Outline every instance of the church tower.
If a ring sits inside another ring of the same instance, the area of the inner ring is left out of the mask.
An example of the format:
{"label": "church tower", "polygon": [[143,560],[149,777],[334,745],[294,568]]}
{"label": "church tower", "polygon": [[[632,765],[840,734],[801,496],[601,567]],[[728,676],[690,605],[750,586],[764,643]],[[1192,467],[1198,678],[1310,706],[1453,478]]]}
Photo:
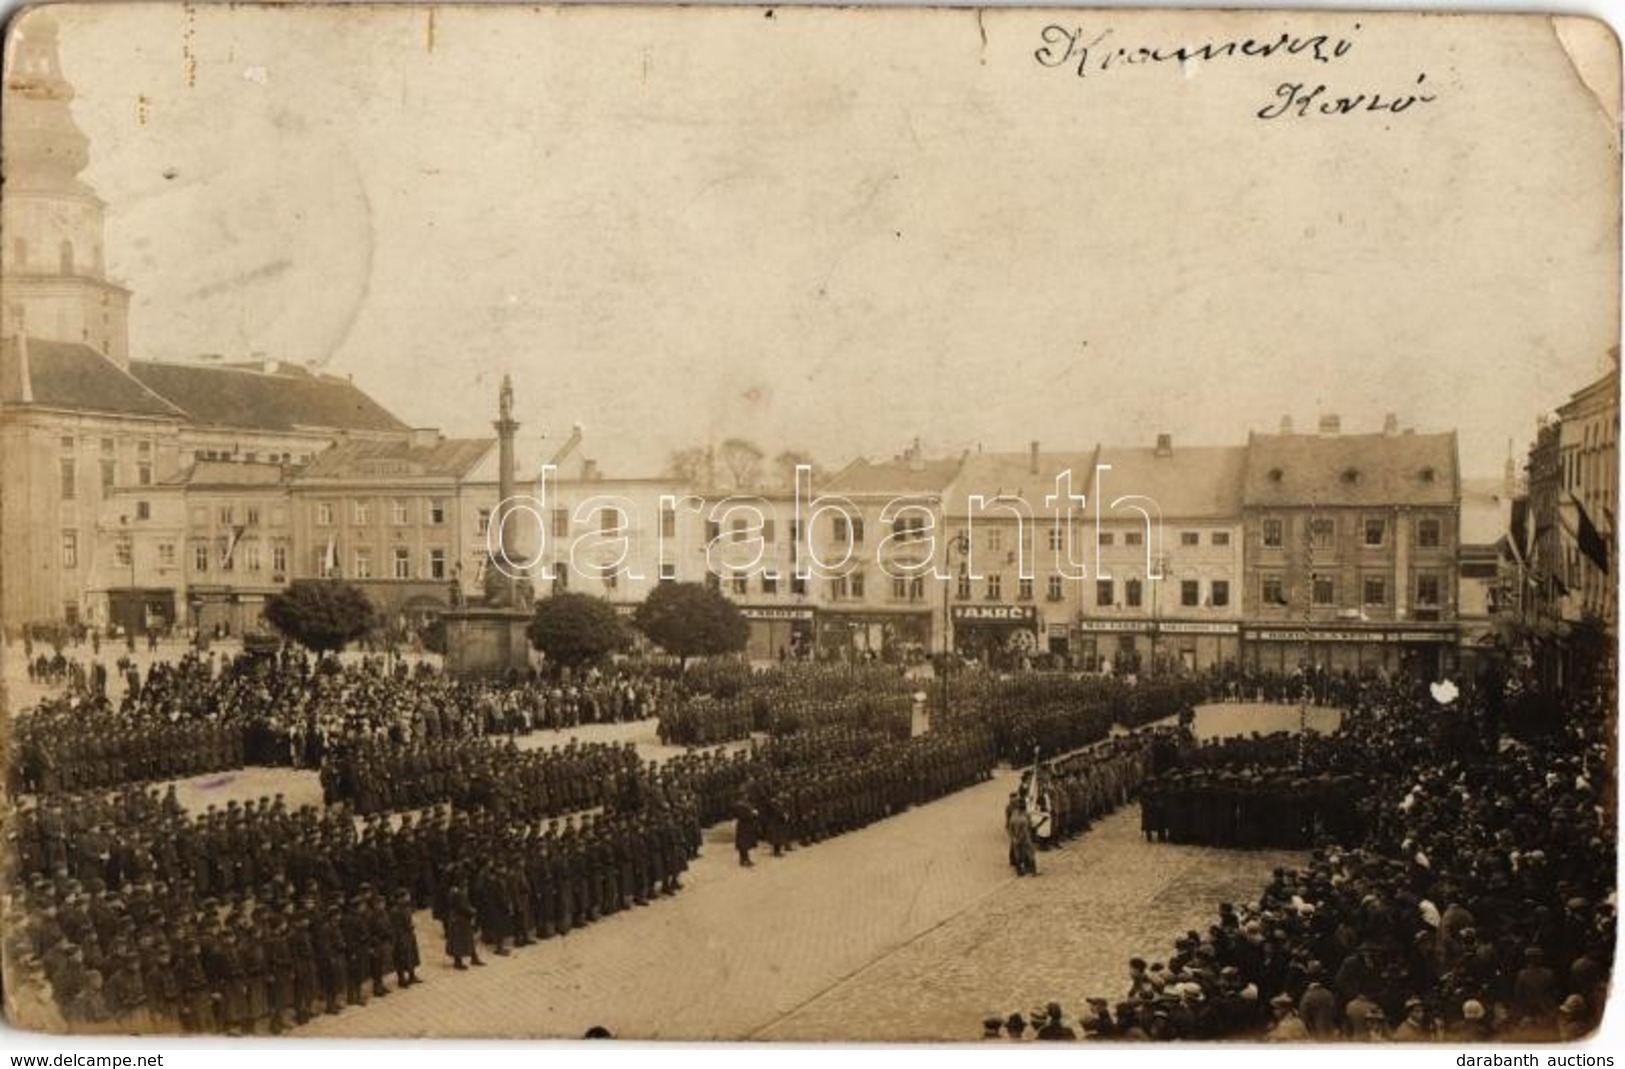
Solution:
{"label": "church tower", "polygon": [[55,23],[42,9],[21,18],[13,35],[14,47],[6,74],[2,107],[4,196],[0,209],[0,265],[4,278],[0,317],[0,336],[8,339],[23,333],[35,338],[82,344],[127,367],[129,291],[107,277],[104,261],[104,204],[78,176],[89,163],[89,141],[74,121],[70,107],[75,92],[61,72]]}

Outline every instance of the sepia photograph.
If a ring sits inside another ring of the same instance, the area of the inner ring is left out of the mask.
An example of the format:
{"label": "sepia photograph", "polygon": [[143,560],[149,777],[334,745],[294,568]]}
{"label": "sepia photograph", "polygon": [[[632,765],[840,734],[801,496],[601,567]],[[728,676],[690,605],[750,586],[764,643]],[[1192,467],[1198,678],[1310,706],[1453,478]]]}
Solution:
{"label": "sepia photograph", "polygon": [[348,1040],[522,1040],[1156,1048],[1195,1044],[1588,1050],[1611,1025],[1617,914],[1621,53],[1601,19],[1551,14],[1055,8],[62,2],[9,12],[0,111],[0,1044],[120,1037],[277,1039],[294,1057]]}

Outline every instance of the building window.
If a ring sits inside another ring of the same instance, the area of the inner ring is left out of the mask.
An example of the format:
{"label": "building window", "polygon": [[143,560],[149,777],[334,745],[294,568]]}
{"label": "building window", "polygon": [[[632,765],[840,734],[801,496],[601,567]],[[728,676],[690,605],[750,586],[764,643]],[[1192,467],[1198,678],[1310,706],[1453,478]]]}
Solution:
{"label": "building window", "polygon": [[152,445],[148,442],[138,442],[137,447],[137,484],[141,486],[151,485],[152,479]]}
{"label": "building window", "polygon": [[1002,574],[995,573],[989,575],[986,580],[986,587],[985,596],[986,600],[995,601],[1002,599]]}
{"label": "building window", "polygon": [[1099,546],[1113,546],[1115,542],[1115,536],[1114,532],[1099,532],[1097,538]]}
{"label": "building window", "polygon": [[62,565],[64,569],[76,569],[78,564],[78,544],[77,531],[63,531],[61,537],[61,547]]}
{"label": "building window", "polygon": [[258,506],[247,506],[245,510],[246,516],[246,524],[251,527],[255,527],[259,525],[261,516],[260,510]]}
{"label": "building window", "polygon": [[1219,547],[1228,547],[1230,544],[1230,532],[1226,531],[1214,531],[1210,533],[1210,540],[1212,546]]}
{"label": "building window", "polygon": [[430,499],[429,506],[429,521],[431,525],[438,526],[443,525],[446,521],[446,511],[444,499]]}
{"label": "building window", "polygon": [[219,524],[224,527],[231,527],[234,523],[234,508],[229,505],[219,507],[218,514]]}
{"label": "building window", "polygon": [[1267,606],[1284,606],[1288,604],[1285,592],[1284,581],[1282,575],[1264,575],[1261,579],[1261,602]]}
{"label": "building window", "polygon": [[900,543],[916,541],[924,538],[925,521],[923,517],[915,516],[901,516],[894,519],[892,526],[895,538]]}
{"label": "building window", "polygon": [[741,572],[735,574],[732,578],[732,588],[734,593],[739,596],[744,596],[749,594],[749,578],[748,573]]}
{"label": "building window", "polygon": [[371,579],[371,556],[370,549],[359,548],[354,551],[354,566],[353,577],[362,580]]}
{"label": "building window", "polygon": [[851,522],[852,540],[853,543],[859,545],[863,544],[865,537],[865,529],[863,517],[853,517]]}
{"label": "building window", "polygon": [[677,571],[675,562],[663,559],[660,563],[659,577],[661,582],[675,582],[677,575]]}
{"label": "building window", "polygon": [[1363,544],[1367,547],[1380,547],[1385,543],[1386,521],[1380,517],[1365,517],[1363,525]]}
{"label": "building window", "polygon": [[[563,562],[554,563],[552,578],[552,588],[554,593],[562,593],[568,589],[568,576],[569,570],[567,564]],[[712,580],[716,578],[713,573]]]}
{"label": "building window", "polygon": [[969,600],[972,595],[971,578],[967,564],[961,563],[956,584],[956,597],[960,600]]}
{"label": "building window", "polygon": [[842,515],[832,516],[832,534],[834,542],[838,544],[848,544],[851,540],[851,532],[848,518]]}
{"label": "building window", "polygon": [[1193,531],[1182,531],[1180,536],[1181,540],[1181,545],[1187,547],[1194,547],[1200,545],[1200,533]]}
{"label": "building window", "polygon": [[438,548],[430,549],[428,554],[429,566],[429,579],[444,580],[446,576],[446,561],[445,550]]}
{"label": "building window", "polygon": [[261,571],[261,555],[258,541],[248,541],[243,548],[246,571],[257,573]]}
{"label": "building window", "polygon": [[[849,586],[852,598],[861,599],[865,596],[865,574],[861,571],[853,571],[849,577]],[[861,521],[854,524],[854,533],[861,539]]]}
{"label": "building window", "polygon": [[1023,577],[1018,579],[1018,600],[1025,601],[1029,601],[1033,599],[1034,593],[1034,581],[1030,578]]}
{"label": "building window", "polygon": [[[622,513],[618,508],[608,507],[600,510],[600,532],[603,534],[618,537],[622,534]],[[743,521],[736,521],[736,530],[743,527]]]}
{"label": "building window", "polygon": [[234,566],[235,545],[230,540],[221,540],[219,544],[220,548],[220,570],[224,572],[232,571]]}
{"label": "building window", "polygon": [[1002,528],[996,527],[990,527],[987,533],[987,548],[991,551],[997,552],[1003,549],[1003,532]]}
{"label": "building window", "polygon": [[1363,580],[1363,604],[1367,606],[1382,606],[1386,604],[1386,582],[1383,577],[1369,576]]}
{"label": "building window", "polygon": [[100,462],[100,478],[102,490],[105,494],[112,491],[116,485],[116,460],[104,458]]}
{"label": "building window", "polygon": [[662,538],[674,538],[676,534],[676,509],[664,506],[661,510],[660,529]]}
{"label": "building window", "polygon": [[738,543],[746,541],[746,536],[747,524],[745,519],[741,518],[736,518],[731,522],[730,533],[730,541],[734,543]]}
{"label": "building window", "polygon": [[393,577],[398,580],[411,579],[410,551],[405,547],[393,547]]}
{"label": "building window", "polygon": [[1283,521],[1278,518],[1267,518],[1262,521],[1262,545],[1267,548],[1281,548],[1284,543],[1284,528]]}
{"label": "building window", "polygon": [[1096,587],[1096,603],[1098,607],[1111,607],[1114,602],[1114,582],[1109,579],[1097,580]]}
{"label": "building window", "polygon": [[119,567],[128,568],[132,566],[133,560],[133,546],[130,540],[126,538],[118,541],[115,547],[116,562]]}
{"label": "building window", "polygon": [[848,581],[845,575],[832,578],[831,583],[831,594],[833,599],[838,600],[845,599],[848,595]]}
{"label": "building window", "polygon": [[569,511],[564,508],[556,508],[551,511],[553,536],[559,538],[568,537],[570,530],[570,522]]}
{"label": "building window", "polygon": [[1124,546],[1142,546],[1144,543],[1144,532],[1137,530],[1125,532]]}
{"label": "building window", "polygon": [[282,545],[274,545],[272,549],[272,571],[278,575],[285,575],[287,571],[287,548]]}
{"label": "building window", "polygon": [[1181,580],[1181,606],[1186,607],[1198,607],[1200,603],[1200,580]]}
{"label": "building window", "polygon": [[166,568],[174,567],[176,560],[176,548],[174,543],[164,542],[158,544],[157,551],[160,566]]}
{"label": "building window", "polygon": [[791,582],[791,591],[792,595],[803,596],[807,595],[807,582],[805,578],[799,575],[792,575]]}
{"label": "building window", "polygon": [[137,501],[137,520],[149,520],[151,517],[151,509],[150,502],[146,501]]}
{"label": "building window", "polygon": [[893,577],[892,582],[892,596],[894,600],[903,600],[907,597],[908,581],[905,577]]}
{"label": "building window", "polygon": [[399,499],[394,499],[391,504],[391,523],[395,526],[406,526],[408,522],[408,505],[406,501]]}
{"label": "building window", "polygon": [[75,499],[77,493],[76,472],[76,461],[70,457],[63,457],[60,461],[60,485],[61,497],[65,500]]}
{"label": "building window", "polygon": [[1441,543],[1441,524],[1437,518],[1420,518],[1417,522],[1417,538],[1418,546],[1422,548],[1438,548]]}
{"label": "building window", "polygon": [[370,502],[356,501],[353,505],[353,523],[358,526],[366,526],[371,524],[371,509]]}
{"label": "building window", "polygon": [[778,592],[778,575],[771,573],[763,573],[761,580],[761,590],[764,595],[776,595]]}
{"label": "building window", "polygon": [[602,580],[607,591],[615,591],[618,587],[619,571],[606,566],[602,573]]}
{"label": "building window", "polygon": [[1143,600],[1143,589],[1142,582],[1136,578],[1131,578],[1125,581],[1125,601],[1127,606],[1131,608],[1138,608],[1142,606]]}
{"label": "building window", "polygon": [[332,502],[319,502],[316,507],[316,525],[323,527],[332,526],[334,521],[334,508]]}
{"label": "building window", "polygon": [[760,536],[765,544],[770,544],[774,542],[775,536],[775,524],[773,519],[764,517],[761,529]]}
{"label": "building window", "polygon": [[491,510],[488,508],[480,508],[477,514],[477,535],[484,536],[488,534],[491,520]]}
{"label": "building window", "polygon": [[1440,589],[1439,576],[1432,574],[1424,573],[1417,576],[1417,591],[1416,602],[1419,607],[1437,608],[1440,603]]}
{"label": "building window", "polygon": [[1050,551],[1058,552],[1064,548],[1065,529],[1058,525],[1053,525],[1049,528],[1048,541]]}
{"label": "building window", "polygon": [[1061,576],[1057,575],[1050,575],[1047,581],[1047,599],[1052,602],[1061,601],[1063,598],[1063,580]]}
{"label": "building window", "polygon": [[1317,606],[1329,606],[1336,603],[1335,580],[1329,576],[1315,575],[1312,580],[1312,590],[1313,604]]}
{"label": "building window", "polygon": [[200,543],[194,546],[194,570],[199,573],[206,573],[209,569],[209,550],[206,544]]}
{"label": "building window", "polygon": [[1212,606],[1216,608],[1223,608],[1229,605],[1229,584],[1227,580],[1213,580],[1210,585],[1210,598]]}
{"label": "building window", "polygon": [[1336,520],[1328,517],[1318,517],[1311,520],[1311,535],[1313,547],[1317,549],[1330,549],[1334,545],[1336,533]]}

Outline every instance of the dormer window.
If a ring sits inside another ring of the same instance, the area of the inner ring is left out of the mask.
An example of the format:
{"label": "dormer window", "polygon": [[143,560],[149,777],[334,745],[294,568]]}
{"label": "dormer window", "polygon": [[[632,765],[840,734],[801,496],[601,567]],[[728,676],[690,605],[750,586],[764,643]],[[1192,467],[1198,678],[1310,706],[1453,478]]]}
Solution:
{"label": "dormer window", "polygon": [[1350,467],[1344,469],[1340,475],[1341,481],[1347,485],[1353,485],[1357,483],[1359,479],[1359,473],[1357,469]]}
{"label": "dormer window", "polygon": [[1422,482],[1427,483],[1435,482],[1436,474],[1434,467],[1429,466],[1421,469],[1419,475]]}
{"label": "dormer window", "polygon": [[1282,469],[1277,467],[1269,470],[1267,474],[1268,479],[1273,483],[1280,483],[1284,475]]}

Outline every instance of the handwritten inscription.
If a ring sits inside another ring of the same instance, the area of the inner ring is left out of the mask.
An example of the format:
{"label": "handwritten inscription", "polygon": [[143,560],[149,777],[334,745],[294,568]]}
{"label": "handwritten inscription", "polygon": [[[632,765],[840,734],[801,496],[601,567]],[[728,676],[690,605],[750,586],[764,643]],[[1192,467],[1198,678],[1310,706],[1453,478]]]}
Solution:
{"label": "handwritten inscription", "polygon": [[[1354,50],[1361,23],[1354,22],[1346,37],[1328,34],[1298,35],[1283,33],[1273,37],[1218,39],[1179,44],[1117,44],[1109,27],[1090,38],[1083,28],[1050,23],[1040,33],[1041,45],[1032,55],[1043,68],[1066,71],[1083,80],[1127,67],[1221,61],[1261,61],[1286,59],[1325,65],[1336,63]],[[1437,101],[1422,72],[1403,92],[1378,91],[1367,88],[1353,92],[1308,80],[1279,82],[1268,101],[1254,112],[1256,119],[1267,120],[1378,114],[1391,117]]]}
{"label": "handwritten inscription", "polygon": [[1401,114],[1413,107],[1429,104],[1436,100],[1436,95],[1425,91],[1426,74],[1418,75],[1413,90],[1404,94],[1385,95],[1379,92],[1363,92],[1350,95],[1336,95],[1323,83],[1312,87],[1300,82],[1284,82],[1277,87],[1274,100],[1256,112],[1258,119],[1305,118],[1320,115],[1333,116],[1367,113]]}
{"label": "handwritten inscription", "polygon": [[[1353,39],[1322,34],[1303,36],[1282,33],[1277,37],[1265,39],[1251,38],[1207,41],[1200,44],[1113,46],[1113,30],[1108,29],[1087,40],[1083,28],[1068,28],[1052,23],[1041,31],[1042,46],[1033,55],[1043,67],[1070,69],[1080,78],[1106,73],[1114,68],[1194,61],[1212,61],[1221,59],[1266,60],[1276,56],[1301,57],[1325,64],[1342,58],[1355,48]],[[1353,31],[1360,30],[1360,23],[1354,23]]]}

